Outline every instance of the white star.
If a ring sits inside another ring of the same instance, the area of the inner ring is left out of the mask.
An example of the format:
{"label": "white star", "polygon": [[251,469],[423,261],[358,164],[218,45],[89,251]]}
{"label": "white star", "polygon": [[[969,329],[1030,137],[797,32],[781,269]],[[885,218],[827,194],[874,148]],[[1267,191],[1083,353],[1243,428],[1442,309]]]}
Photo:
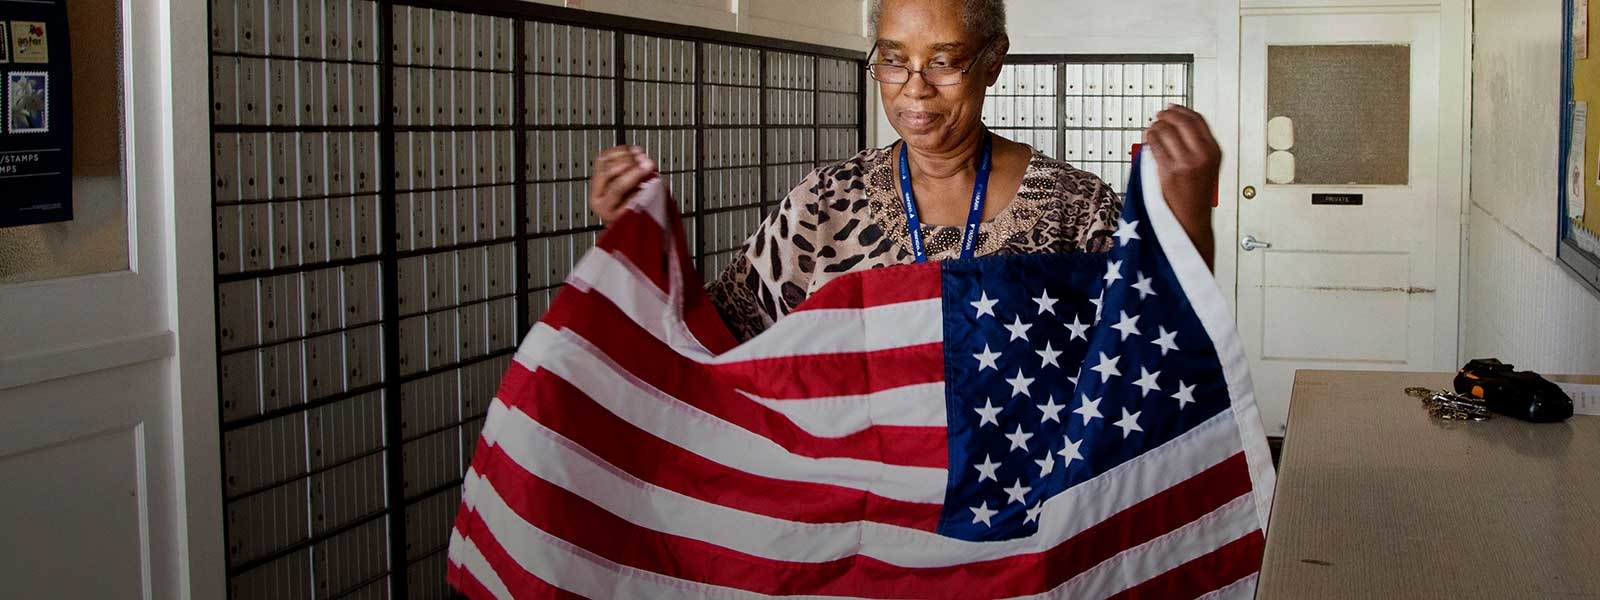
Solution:
{"label": "white star", "polygon": [[1151,391],[1160,391],[1160,387],[1156,379],[1161,375],[1159,371],[1152,373],[1140,366],[1141,377],[1133,384],[1143,390],[1141,397],[1148,396]]}
{"label": "white star", "polygon": [[1027,332],[1032,326],[1031,324],[1024,324],[1020,319],[1020,315],[1018,315],[1013,324],[1004,326],[1011,333],[1009,341],[1014,341],[1020,339],[1024,341],[1028,341]]}
{"label": "white star", "polygon": [[1091,303],[1095,305],[1096,309],[1095,318],[1095,322],[1098,323],[1102,317],[1105,292],[1103,288],[1097,299],[1090,300]]}
{"label": "white star", "polygon": [[1063,352],[1053,350],[1051,343],[1047,341],[1046,348],[1035,352],[1042,357],[1041,369],[1046,366],[1053,366],[1060,368],[1058,358]]}
{"label": "white star", "polygon": [[1175,341],[1176,332],[1169,332],[1163,327],[1159,327],[1159,336],[1150,343],[1160,346],[1162,356],[1165,356],[1169,350],[1177,350],[1179,349]]}
{"label": "white star", "polygon": [[1053,457],[1047,453],[1044,458],[1035,460],[1036,464],[1040,467],[1040,472],[1039,477],[1043,477],[1049,475],[1053,470],[1055,461]]}
{"label": "white star", "polygon": [[985,344],[983,352],[972,355],[979,361],[979,368],[981,373],[986,368],[993,369],[998,371],[997,360],[1001,355],[1000,353],[991,351],[989,345]]}
{"label": "white star", "polygon": [[997,474],[997,470],[1001,463],[993,462],[991,457],[986,455],[984,462],[974,465],[974,468],[979,471],[980,475],[979,482],[986,480],[993,480],[998,484]]}
{"label": "white star", "polygon": [[996,515],[998,511],[989,509],[986,501],[979,506],[970,508],[974,513],[973,524],[982,523],[988,526],[992,526],[991,518]]}
{"label": "white star", "polygon": [[1074,315],[1074,320],[1072,324],[1066,326],[1070,333],[1069,341],[1079,339],[1087,340],[1086,333],[1091,326],[1087,324],[1083,324],[1077,315]]}
{"label": "white star", "polygon": [[973,409],[980,415],[980,427],[985,424],[992,424],[998,427],[997,415],[1001,412],[1002,408],[993,406],[991,401],[986,399],[985,407]]}
{"label": "white star", "polygon": [[1054,307],[1059,301],[1050,297],[1047,290],[1042,291],[1041,297],[1032,299],[1039,305],[1039,314],[1041,315],[1047,312],[1055,315]]}
{"label": "white star", "polygon": [[1122,408],[1123,418],[1113,424],[1123,429],[1124,438],[1127,438],[1130,433],[1134,431],[1144,431],[1137,421],[1142,412],[1134,412],[1130,414],[1126,408]]}
{"label": "white star", "polygon": [[1048,398],[1047,403],[1037,406],[1043,414],[1041,421],[1042,426],[1044,422],[1050,421],[1061,422],[1059,418],[1059,414],[1067,405],[1056,404],[1052,395]]}
{"label": "white star", "polygon": [[1131,287],[1139,291],[1141,301],[1146,299],[1147,296],[1154,295],[1159,295],[1154,291],[1152,279],[1143,275],[1141,271],[1137,275],[1138,282],[1131,286]]}
{"label": "white star", "polygon": [[1099,363],[1090,370],[1100,373],[1102,377],[1102,383],[1107,382],[1111,377],[1123,375],[1117,366],[1120,361],[1120,357],[1110,357],[1105,353],[1101,351]]}
{"label": "white star", "polygon": [[1056,453],[1064,458],[1065,462],[1064,468],[1069,468],[1073,460],[1084,460],[1080,451],[1080,447],[1083,440],[1073,441],[1068,437],[1064,437],[1065,443],[1064,448]]}
{"label": "white star", "polygon": [[1025,496],[1031,489],[1030,487],[1022,486],[1019,478],[1012,487],[1007,488],[1003,488],[1009,499],[1009,503],[1021,503],[1025,504],[1026,500]]}
{"label": "white star", "polygon": [[1029,523],[1037,521],[1043,509],[1042,500],[1033,507],[1026,511],[1025,523]]}
{"label": "white star", "polygon": [[1132,240],[1141,239],[1136,230],[1140,222],[1136,220],[1131,222],[1119,218],[1119,226],[1114,235],[1119,241],[1119,245],[1123,245]]}
{"label": "white star", "polygon": [[1098,409],[1103,398],[1090,399],[1085,395],[1079,408],[1073,410],[1073,412],[1082,416],[1084,425],[1088,425],[1094,418],[1104,418]]}
{"label": "white star", "polygon": [[1196,387],[1195,385],[1185,385],[1179,380],[1178,385],[1179,390],[1171,397],[1179,401],[1180,405],[1180,410],[1190,403],[1194,403],[1193,393]]}
{"label": "white star", "polygon": [[1109,261],[1107,272],[1104,278],[1107,286],[1123,278],[1120,272],[1122,261]]}
{"label": "white star", "polygon": [[1126,341],[1130,336],[1143,334],[1137,327],[1137,323],[1140,318],[1140,315],[1129,316],[1126,311],[1119,311],[1121,316],[1120,321],[1112,327],[1121,333],[1121,341]]}
{"label": "white star", "polygon": [[969,303],[977,309],[977,318],[981,318],[985,314],[997,318],[994,308],[998,301],[989,299],[985,291],[981,295],[980,300],[975,302]]}
{"label": "white star", "polygon": [[1027,442],[1034,434],[1024,432],[1021,425],[1019,423],[1015,432],[1005,435],[1011,442],[1010,450],[1022,450],[1024,453],[1028,453]]}
{"label": "white star", "polygon": [[1079,380],[1079,376],[1070,376],[1067,378],[1073,386],[1077,386]]}
{"label": "white star", "polygon": [[1013,387],[1013,397],[1020,395],[1025,396],[1032,396],[1028,388],[1035,379],[1023,377],[1021,370],[1019,369],[1015,378],[1005,380]]}

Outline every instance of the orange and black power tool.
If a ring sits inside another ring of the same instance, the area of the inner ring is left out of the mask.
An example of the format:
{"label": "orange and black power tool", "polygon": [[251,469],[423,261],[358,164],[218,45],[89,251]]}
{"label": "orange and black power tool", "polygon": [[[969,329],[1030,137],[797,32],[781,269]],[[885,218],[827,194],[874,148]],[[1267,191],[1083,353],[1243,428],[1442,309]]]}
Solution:
{"label": "orange and black power tool", "polygon": [[1532,372],[1514,370],[1514,366],[1493,358],[1471,360],[1458,373],[1454,379],[1454,390],[1459,394],[1483,400],[1491,411],[1526,421],[1540,423],[1560,422],[1572,416],[1574,409],[1572,400],[1559,386]]}

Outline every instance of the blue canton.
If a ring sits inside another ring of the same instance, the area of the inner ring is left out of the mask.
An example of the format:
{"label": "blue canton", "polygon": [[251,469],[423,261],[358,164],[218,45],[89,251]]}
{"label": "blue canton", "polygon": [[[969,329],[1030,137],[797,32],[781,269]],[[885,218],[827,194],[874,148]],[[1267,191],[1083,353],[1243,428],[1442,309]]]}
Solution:
{"label": "blue canton", "polygon": [[942,276],[949,470],[940,534],[966,540],[1007,540],[1033,535],[1044,501],[1176,438],[1231,406],[1227,385],[1215,350],[1146,218],[1137,170],[1132,176],[1113,250],[1105,254],[1014,255],[944,262]]}

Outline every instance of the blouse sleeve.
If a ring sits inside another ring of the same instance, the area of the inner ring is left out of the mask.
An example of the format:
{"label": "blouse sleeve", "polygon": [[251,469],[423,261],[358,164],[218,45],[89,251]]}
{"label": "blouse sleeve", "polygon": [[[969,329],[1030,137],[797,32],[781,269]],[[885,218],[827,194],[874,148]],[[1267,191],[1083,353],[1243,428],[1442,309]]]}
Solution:
{"label": "blouse sleeve", "polygon": [[742,341],[754,337],[804,301],[809,292],[815,262],[812,256],[816,248],[817,212],[820,208],[812,191],[817,174],[813,173],[790,193],[764,220],[716,280],[708,285],[708,292],[714,304],[736,338]]}
{"label": "blouse sleeve", "polygon": [[1107,252],[1114,247],[1113,235],[1117,229],[1122,207],[1122,198],[1104,181],[1095,178],[1094,185],[1090,190],[1088,196],[1089,225],[1081,231],[1077,246],[1079,250],[1086,252]]}

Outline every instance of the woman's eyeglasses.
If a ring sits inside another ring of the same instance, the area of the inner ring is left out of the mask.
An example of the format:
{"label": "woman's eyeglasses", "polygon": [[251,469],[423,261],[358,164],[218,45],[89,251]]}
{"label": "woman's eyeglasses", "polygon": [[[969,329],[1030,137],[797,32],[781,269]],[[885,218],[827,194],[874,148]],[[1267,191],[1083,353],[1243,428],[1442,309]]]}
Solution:
{"label": "woman's eyeglasses", "polygon": [[[961,84],[966,75],[981,62],[990,48],[998,38],[992,38],[979,51],[971,63],[966,68],[960,68],[947,66],[929,67],[919,70],[913,70],[905,66],[882,63],[872,63],[869,55],[866,69],[872,78],[882,83],[893,84],[906,84],[913,74],[920,74],[929,86],[949,86]],[[876,52],[875,46],[872,53]]]}

